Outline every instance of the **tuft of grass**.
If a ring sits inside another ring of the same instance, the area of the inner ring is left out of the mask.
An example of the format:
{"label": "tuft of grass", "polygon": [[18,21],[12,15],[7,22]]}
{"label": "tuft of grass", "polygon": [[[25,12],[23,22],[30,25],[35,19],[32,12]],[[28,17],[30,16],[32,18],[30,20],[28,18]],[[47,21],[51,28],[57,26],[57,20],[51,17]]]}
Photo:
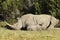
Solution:
{"label": "tuft of grass", "polygon": [[0,22],[0,27],[2,27],[6,26],[6,23],[3,21]]}
{"label": "tuft of grass", "polygon": [[2,28],[0,28],[0,40],[60,40],[60,30],[56,29],[57,30],[50,30],[38,31],[27,31],[15,30],[10,30]]}

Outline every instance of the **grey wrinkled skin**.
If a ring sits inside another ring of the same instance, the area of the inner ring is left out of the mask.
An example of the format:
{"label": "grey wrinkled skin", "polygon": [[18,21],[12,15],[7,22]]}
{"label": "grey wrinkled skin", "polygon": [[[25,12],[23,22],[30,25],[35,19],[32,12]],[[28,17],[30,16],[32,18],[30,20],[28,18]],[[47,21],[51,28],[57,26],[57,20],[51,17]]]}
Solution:
{"label": "grey wrinkled skin", "polygon": [[[12,25],[8,24],[8,23],[6,23],[8,25],[17,30],[21,29],[21,28],[27,28],[27,30],[31,30],[31,31],[46,30],[46,27],[48,30],[54,29],[54,27],[56,24],[58,24],[59,20],[52,16],[51,15],[41,14],[41,15],[26,14],[26,15],[24,15],[20,19],[18,19],[18,22]],[[48,27],[49,24],[51,25]],[[51,24],[50,24],[51,21]],[[48,28],[47,27],[48,27]]]}
{"label": "grey wrinkled skin", "polygon": [[51,20],[51,24],[48,29],[48,30],[55,29],[54,26],[58,24],[59,23],[59,19],[54,18],[56,17],[50,16],[52,17]]}
{"label": "grey wrinkled skin", "polygon": [[25,14],[27,15],[23,15],[21,18],[23,28],[24,27],[27,25],[34,25],[35,24],[33,18],[34,15],[32,14]]}
{"label": "grey wrinkled skin", "polygon": [[24,14],[21,18],[23,27],[27,27],[25,26],[28,25],[27,30],[45,30],[48,26],[50,23],[51,20],[51,24],[48,29],[53,29],[56,24],[58,24],[59,20],[54,17],[50,15],[43,14],[39,15],[27,14],[25,16]]}
{"label": "grey wrinkled skin", "polygon": [[52,16],[43,14],[41,15],[35,15],[34,18],[35,19],[37,24],[40,25],[43,30],[45,30],[48,26],[50,22],[50,17]]}
{"label": "grey wrinkled skin", "polygon": [[41,31],[42,30],[41,26],[37,24],[38,25],[29,25],[27,28],[27,30],[32,31]]}
{"label": "grey wrinkled skin", "polygon": [[[41,15],[35,15],[34,17],[35,17],[35,20],[36,20],[37,24],[39,24],[43,30],[46,30],[46,27],[49,30],[49,29],[54,29],[54,27],[56,24],[58,24],[59,20],[52,16],[51,15],[41,14]],[[52,23],[50,24],[50,22]],[[41,26],[40,24],[42,24]],[[50,27],[49,24],[50,24]],[[48,26],[49,26],[49,27]],[[47,27],[48,27],[48,28]]]}

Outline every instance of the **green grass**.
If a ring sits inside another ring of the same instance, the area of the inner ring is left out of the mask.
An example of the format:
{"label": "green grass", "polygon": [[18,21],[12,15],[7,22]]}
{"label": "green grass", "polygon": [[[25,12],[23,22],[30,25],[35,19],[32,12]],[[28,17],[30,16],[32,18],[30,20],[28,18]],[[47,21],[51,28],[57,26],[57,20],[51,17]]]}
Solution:
{"label": "green grass", "polygon": [[2,27],[6,26],[6,23],[2,21],[0,23],[0,28],[2,25]]}
{"label": "green grass", "polygon": [[39,31],[27,31],[15,30],[9,30],[2,28],[0,28],[0,40],[60,40],[60,30],[51,30]]}
{"label": "green grass", "polygon": [[[60,29],[49,30],[39,31],[27,31],[15,30],[10,30],[3,28],[0,27],[0,40],[60,40]],[[0,22],[0,26],[5,26],[6,25],[5,22]]]}

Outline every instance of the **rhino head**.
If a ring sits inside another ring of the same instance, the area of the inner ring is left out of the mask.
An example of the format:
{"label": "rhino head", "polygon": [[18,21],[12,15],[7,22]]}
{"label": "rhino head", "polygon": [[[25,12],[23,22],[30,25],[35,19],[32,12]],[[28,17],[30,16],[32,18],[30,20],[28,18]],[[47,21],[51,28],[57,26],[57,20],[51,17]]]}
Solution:
{"label": "rhino head", "polygon": [[8,25],[4,26],[8,28],[6,29],[13,29],[18,30],[22,28],[22,23],[21,19],[18,19],[18,22],[17,22],[12,25],[7,22],[4,22]]}

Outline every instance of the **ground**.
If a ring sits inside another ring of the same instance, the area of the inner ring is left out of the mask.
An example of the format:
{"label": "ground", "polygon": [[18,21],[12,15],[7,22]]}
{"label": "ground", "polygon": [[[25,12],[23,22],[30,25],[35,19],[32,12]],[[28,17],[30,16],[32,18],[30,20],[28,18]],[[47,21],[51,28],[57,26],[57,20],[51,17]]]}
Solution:
{"label": "ground", "polygon": [[0,40],[60,40],[60,30],[56,29],[57,30],[50,30],[38,31],[27,31],[15,30],[10,30],[2,28],[0,28]]}

